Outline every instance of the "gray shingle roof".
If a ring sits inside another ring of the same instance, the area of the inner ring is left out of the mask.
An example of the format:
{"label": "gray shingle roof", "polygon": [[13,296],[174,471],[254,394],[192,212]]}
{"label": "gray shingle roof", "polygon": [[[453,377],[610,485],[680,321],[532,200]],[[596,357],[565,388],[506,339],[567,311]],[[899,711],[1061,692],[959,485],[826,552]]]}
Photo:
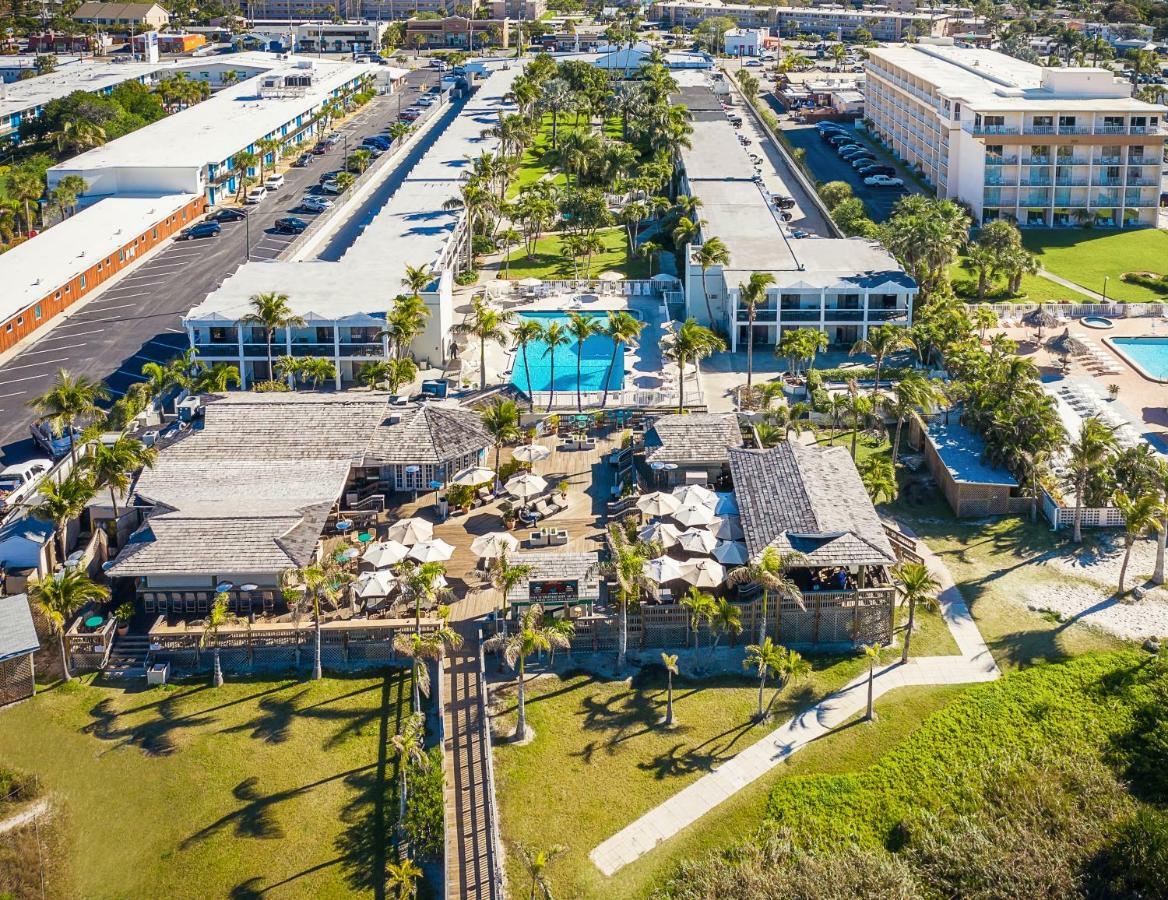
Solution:
{"label": "gray shingle roof", "polygon": [[457,458],[491,445],[491,439],[483,427],[479,415],[472,410],[426,404],[392,413],[400,416],[400,421],[390,424],[388,419],[372,432],[366,453],[367,464],[433,464]]}
{"label": "gray shingle roof", "polygon": [[645,436],[646,458],[648,462],[672,462],[676,463],[721,462],[727,460],[729,447],[741,447],[743,440],[736,413],[723,413],[719,414],[665,415],[653,421]]}
{"label": "gray shingle roof", "polygon": [[19,595],[0,597],[0,661],[40,650],[40,644],[26,594]]}
{"label": "gray shingle roof", "polygon": [[897,561],[847,448],[813,446],[786,442],[768,450],[731,449],[730,464],[747,550],[754,560],[768,547],[802,553],[810,567],[856,565],[893,565]]}

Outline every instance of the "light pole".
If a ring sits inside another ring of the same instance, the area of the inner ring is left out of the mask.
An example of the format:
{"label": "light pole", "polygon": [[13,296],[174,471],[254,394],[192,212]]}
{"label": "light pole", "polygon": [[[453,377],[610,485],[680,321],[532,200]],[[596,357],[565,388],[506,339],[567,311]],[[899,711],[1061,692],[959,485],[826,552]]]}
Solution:
{"label": "light pole", "polygon": [[250,261],[250,216],[245,214],[245,261]]}
{"label": "light pole", "polygon": [[1105,304],[1107,301],[1107,291],[1109,279],[1109,276],[1106,275],[1104,276],[1103,285],[1102,299]]}

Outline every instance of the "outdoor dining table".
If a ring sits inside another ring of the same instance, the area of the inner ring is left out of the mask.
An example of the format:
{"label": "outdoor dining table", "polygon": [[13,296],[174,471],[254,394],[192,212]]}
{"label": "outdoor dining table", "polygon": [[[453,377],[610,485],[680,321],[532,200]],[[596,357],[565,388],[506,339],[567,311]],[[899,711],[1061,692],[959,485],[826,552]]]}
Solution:
{"label": "outdoor dining table", "polygon": [[95,629],[101,626],[105,619],[99,615],[95,615],[89,617],[84,620],[84,626],[88,628]]}

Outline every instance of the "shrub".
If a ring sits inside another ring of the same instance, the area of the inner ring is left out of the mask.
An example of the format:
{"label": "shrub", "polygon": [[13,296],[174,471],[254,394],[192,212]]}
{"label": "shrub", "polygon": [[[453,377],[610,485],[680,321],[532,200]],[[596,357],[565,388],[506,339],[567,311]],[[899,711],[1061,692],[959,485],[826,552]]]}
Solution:
{"label": "shrub", "polygon": [[837,180],[824,183],[817,189],[829,212],[842,202],[853,197],[853,189],[849,183]]}
{"label": "shrub", "polygon": [[1125,282],[1137,285],[1161,294],[1168,294],[1168,276],[1150,272],[1131,272],[1122,274],[1121,278]]}
{"label": "shrub", "polygon": [[410,791],[403,825],[415,858],[434,859],[441,857],[444,845],[443,759],[441,749],[434,746],[427,753],[428,765],[425,769],[414,767],[410,773]]}
{"label": "shrub", "polygon": [[806,376],[808,393],[812,410],[819,413],[827,412],[830,406],[830,396],[824,386],[824,378],[821,370],[812,368],[808,370]]}
{"label": "shrub", "polygon": [[286,392],[291,390],[286,382],[273,380],[259,381],[254,383],[252,388],[254,392],[260,393],[279,392]]}
{"label": "shrub", "polygon": [[478,274],[476,270],[472,269],[467,271],[461,272],[455,276],[456,283],[461,286],[473,285],[477,280]]}

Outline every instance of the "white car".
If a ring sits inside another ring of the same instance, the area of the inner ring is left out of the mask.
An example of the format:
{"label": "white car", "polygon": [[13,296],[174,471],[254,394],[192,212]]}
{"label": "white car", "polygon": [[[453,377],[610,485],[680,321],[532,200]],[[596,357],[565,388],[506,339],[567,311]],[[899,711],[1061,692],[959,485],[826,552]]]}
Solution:
{"label": "white car", "polygon": [[285,183],[285,177],[281,174],[275,174],[268,177],[264,182],[264,186],[267,191],[276,191],[283,187]]}
{"label": "white car", "polygon": [[245,203],[249,205],[259,204],[267,195],[267,191],[265,187],[261,186],[256,186],[249,190],[245,198]]}
{"label": "white car", "polygon": [[320,185],[321,190],[327,193],[337,195],[341,194],[343,192],[343,188],[337,183],[335,179],[329,179]]}
{"label": "white car", "polygon": [[301,204],[301,209],[309,212],[318,213],[326,211],[332,208],[333,202],[327,199],[317,196],[309,195],[304,198]]}
{"label": "white car", "polygon": [[893,187],[898,187],[903,185],[903,180],[899,178],[882,175],[874,175],[864,179],[864,183],[870,186]]}
{"label": "white car", "polygon": [[0,510],[7,511],[35,492],[42,478],[52,468],[53,462],[48,459],[33,459],[28,461],[7,466],[0,473]]}

